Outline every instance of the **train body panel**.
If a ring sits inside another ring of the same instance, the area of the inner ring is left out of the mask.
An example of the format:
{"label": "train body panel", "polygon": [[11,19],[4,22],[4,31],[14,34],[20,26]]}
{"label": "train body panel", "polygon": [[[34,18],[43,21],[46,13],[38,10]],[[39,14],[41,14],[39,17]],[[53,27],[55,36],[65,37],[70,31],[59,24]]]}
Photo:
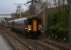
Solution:
{"label": "train body panel", "polygon": [[14,29],[15,30],[21,34],[22,33],[27,35],[24,36],[28,36],[28,35],[33,38],[37,38],[41,33],[41,21],[37,18],[25,18],[25,20],[21,19],[23,20],[17,20],[19,19],[10,21],[8,21],[14,25],[10,26],[13,28],[12,31]]}

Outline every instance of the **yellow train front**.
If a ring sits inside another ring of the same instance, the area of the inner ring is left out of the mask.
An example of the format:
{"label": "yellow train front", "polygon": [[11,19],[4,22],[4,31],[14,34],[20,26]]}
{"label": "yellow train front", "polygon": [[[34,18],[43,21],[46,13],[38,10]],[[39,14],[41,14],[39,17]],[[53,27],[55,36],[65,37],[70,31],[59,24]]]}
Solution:
{"label": "yellow train front", "polygon": [[37,18],[31,18],[27,20],[27,25],[26,23],[27,27],[25,27],[26,35],[27,36],[31,38],[36,39],[41,35],[41,20]]}

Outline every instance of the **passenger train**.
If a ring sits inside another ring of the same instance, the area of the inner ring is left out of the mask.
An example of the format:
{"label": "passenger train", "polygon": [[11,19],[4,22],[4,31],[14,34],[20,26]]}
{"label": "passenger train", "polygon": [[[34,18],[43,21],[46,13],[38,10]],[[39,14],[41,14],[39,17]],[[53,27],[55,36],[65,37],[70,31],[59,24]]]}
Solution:
{"label": "passenger train", "polygon": [[41,20],[35,17],[31,18],[21,18],[9,21],[7,22],[9,22],[11,26],[10,25],[11,30],[17,33],[18,33],[22,34],[23,32],[23,35],[27,36],[25,37],[34,38],[38,38],[41,34]]}

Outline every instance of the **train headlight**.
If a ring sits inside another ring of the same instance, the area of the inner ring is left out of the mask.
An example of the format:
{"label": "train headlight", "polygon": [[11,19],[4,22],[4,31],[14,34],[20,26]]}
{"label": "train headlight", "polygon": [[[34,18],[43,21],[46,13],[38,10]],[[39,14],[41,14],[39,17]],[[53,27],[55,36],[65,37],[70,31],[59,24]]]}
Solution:
{"label": "train headlight", "polygon": [[31,25],[28,25],[28,30],[29,32],[32,28]]}
{"label": "train headlight", "polygon": [[32,29],[27,29],[30,31]]}

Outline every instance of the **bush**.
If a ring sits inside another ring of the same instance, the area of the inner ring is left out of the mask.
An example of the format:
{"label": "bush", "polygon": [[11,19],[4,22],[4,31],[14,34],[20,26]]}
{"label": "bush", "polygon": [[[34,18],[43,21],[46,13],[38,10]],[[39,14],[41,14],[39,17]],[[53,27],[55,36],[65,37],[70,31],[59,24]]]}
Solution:
{"label": "bush", "polygon": [[[55,37],[54,36],[57,36],[57,39],[62,39],[63,40],[65,36],[67,40],[68,39],[67,35],[68,29],[68,12],[69,12],[66,6],[65,9],[60,11],[59,9],[58,11],[53,13],[54,14],[48,14],[48,27],[47,25],[48,29],[47,32],[48,30],[48,37],[49,35],[52,39],[54,37],[55,40]],[[52,38],[51,34],[55,35],[53,36]]]}

